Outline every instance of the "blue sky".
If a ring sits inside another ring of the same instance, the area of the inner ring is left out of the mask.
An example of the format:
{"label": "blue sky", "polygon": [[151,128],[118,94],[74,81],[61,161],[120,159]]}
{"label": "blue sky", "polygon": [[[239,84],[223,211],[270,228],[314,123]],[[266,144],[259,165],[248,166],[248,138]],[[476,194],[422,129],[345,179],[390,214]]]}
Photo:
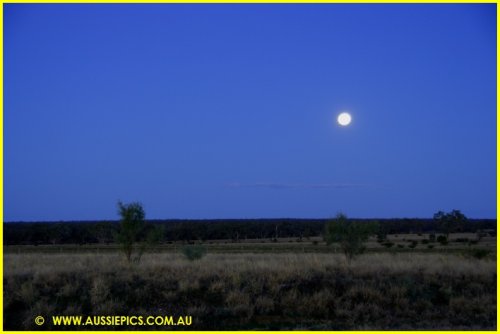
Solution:
{"label": "blue sky", "polygon": [[[431,217],[436,211],[458,209],[471,218],[495,218],[496,212],[496,4],[470,5],[365,5],[343,4],[315,5],[102,5],[5,4],[4,17],[4,220],[11,221],[117,219],[116,201],[142,201],[148,218],[221,218],[330,217],[341,211],[351,217]],[[343,109],[352,113],[353,121],[349,127],[339,127],[334,120]]]}

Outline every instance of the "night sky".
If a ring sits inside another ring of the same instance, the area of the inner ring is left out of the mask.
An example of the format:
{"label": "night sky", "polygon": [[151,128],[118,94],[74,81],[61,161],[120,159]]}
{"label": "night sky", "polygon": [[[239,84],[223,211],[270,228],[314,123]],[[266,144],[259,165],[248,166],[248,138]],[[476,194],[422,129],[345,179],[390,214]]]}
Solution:
{"label": "night sky", "polygon": [[[358,218],[431,217],[436,211],[458,209],[471,218],[494,218],[496,214],[496,4],[464,5],[413,4],[237,5],[60,5],[4,4],[4,221],[81,220],[118,219],[116,201],[142,201],[148,218],[328,218],[339,212]],[[354,121],[345,128],[336,123],[337,114],[349,110]]]}

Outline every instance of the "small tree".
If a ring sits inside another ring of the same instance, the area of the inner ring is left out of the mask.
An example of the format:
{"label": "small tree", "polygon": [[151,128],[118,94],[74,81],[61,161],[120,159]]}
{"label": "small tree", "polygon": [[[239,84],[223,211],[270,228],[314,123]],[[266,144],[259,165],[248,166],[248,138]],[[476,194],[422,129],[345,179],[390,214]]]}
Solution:
{"label": "small tree", "polygon": [[368,239],[370,235],[374,233],[376,229],[374,223],[365,223],[348,220],[344,214],[340,213],[335,218],[326,224],[326,232],[325,237],[327,244],[331,244],[335,242],[339,243],[348,261],[352,259],[357,255],[363,253],[365,249],[364,242]]}
{"label": "small tree", "polygon": [[[120,228],[118,235],[118,240],[120,244],[128,262],[139,262],[146,248],[152,244],[159,242],[161,235],[161,231],[145,223],[145,212],[141,204],[137,202],[126,204],[118,201],[118,212],[121,217]],[[133,257],[133,252],[137,253],[135,257]]]}
{"label": "small tree", "polygon": [[448,239],[450,233],[458,230],[462,229],[467,220],[466,216],[462,214],[459,210],[453,210],[448,213],[444,213],[443,211],[439,211],[433,215],[433,219],[437,224],[442,233],[444,233]]}
{"label": "small tree", "polygon": [[466,216],[462,214],[460,210],[452,210],[449,214],[449,218],[452,222],[454,231],[463,231],[464,228],[468,220]]}

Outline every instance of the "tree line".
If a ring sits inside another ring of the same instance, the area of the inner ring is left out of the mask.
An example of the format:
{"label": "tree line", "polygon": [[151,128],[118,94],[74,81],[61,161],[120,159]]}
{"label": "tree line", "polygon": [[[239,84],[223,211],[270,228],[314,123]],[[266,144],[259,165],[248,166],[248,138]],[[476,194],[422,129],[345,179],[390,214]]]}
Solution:
{"label": "tree line", "polygon": [[[294,238],[298,241],[304,241],[312,237],[324,236],[326,223],[331,219],[228,219],[222,220],[145,220],[149,226],[157,227],[160,234],[155,236],[160,243],[179,242],[189,243],[204,242],[208,240],[227,240],[231,242],[242,242],[246,239],[266,239],[272,242],[278,238]],[[4,245],[76,244],[105,244],[118,243],[120,235],[120,221],[83,221],[61,222],[7,222],[3,224],[4,234]],[[454,226],[447,223],[454,217],[440,214],[432,219],[348,219],[363,223],[373,223],[378,226],[381,234],[426,233],[475,232],[479,230],[491,230],[496,231],[496,219],[467,219]]]}

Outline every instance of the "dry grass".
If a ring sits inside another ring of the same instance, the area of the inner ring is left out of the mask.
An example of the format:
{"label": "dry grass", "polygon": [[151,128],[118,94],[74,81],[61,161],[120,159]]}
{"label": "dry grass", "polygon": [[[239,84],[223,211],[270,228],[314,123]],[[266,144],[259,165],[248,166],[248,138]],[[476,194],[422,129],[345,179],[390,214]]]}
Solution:
{"label": "dry grass", "polygon": [[[120,254],[6,254],[4,258],[4,295],[5,329],[35,329],[32,319],[35,314],[55,315],[60,314],[163,314],[165,310],[174,310],[179,314],[193,315],[193,329],[452,329],[496,329],[496,262],[492,260],[479,260],[458,255],[406,253],[400,254],[366,254],[347,264],[343,255],[321,254],[210,254],[198,261],[190,262],[178,254],[146,254],[139,265],[129,266]],[[167,329],[144,327],[140,329]]]}
{"label": "dry grass", "polygon": [[[351,263],[347,263],[344,256],[339,254],[209,254],[201,260],[193,262],[188,261],[180,254],[165,253],[163,254],[148,254],[144,256],[140,264],[131,268],[137,271],[145,271],[164,268],[177,271],[194,271],[206,274],[223,272],[227,274],[232,272],[255,271],[277,272],[283,274],[295,273],[299,274],[322,269],[350,270],[359,273],[405,273],[448,274],[459,275],[463,274],[488,275],[496,273],[496,261],[481,261],[459,255],[433,254],[410,254],[402,253],[388,254],[381,253],[367,254],[357,258]],[[130,270],[131,266],[126,262],[121,254],[104,254],[100,255],[90,254],[7,254],[4,258],[4,276],[29,275],[64,273],[93,272],[100,273]]]}

